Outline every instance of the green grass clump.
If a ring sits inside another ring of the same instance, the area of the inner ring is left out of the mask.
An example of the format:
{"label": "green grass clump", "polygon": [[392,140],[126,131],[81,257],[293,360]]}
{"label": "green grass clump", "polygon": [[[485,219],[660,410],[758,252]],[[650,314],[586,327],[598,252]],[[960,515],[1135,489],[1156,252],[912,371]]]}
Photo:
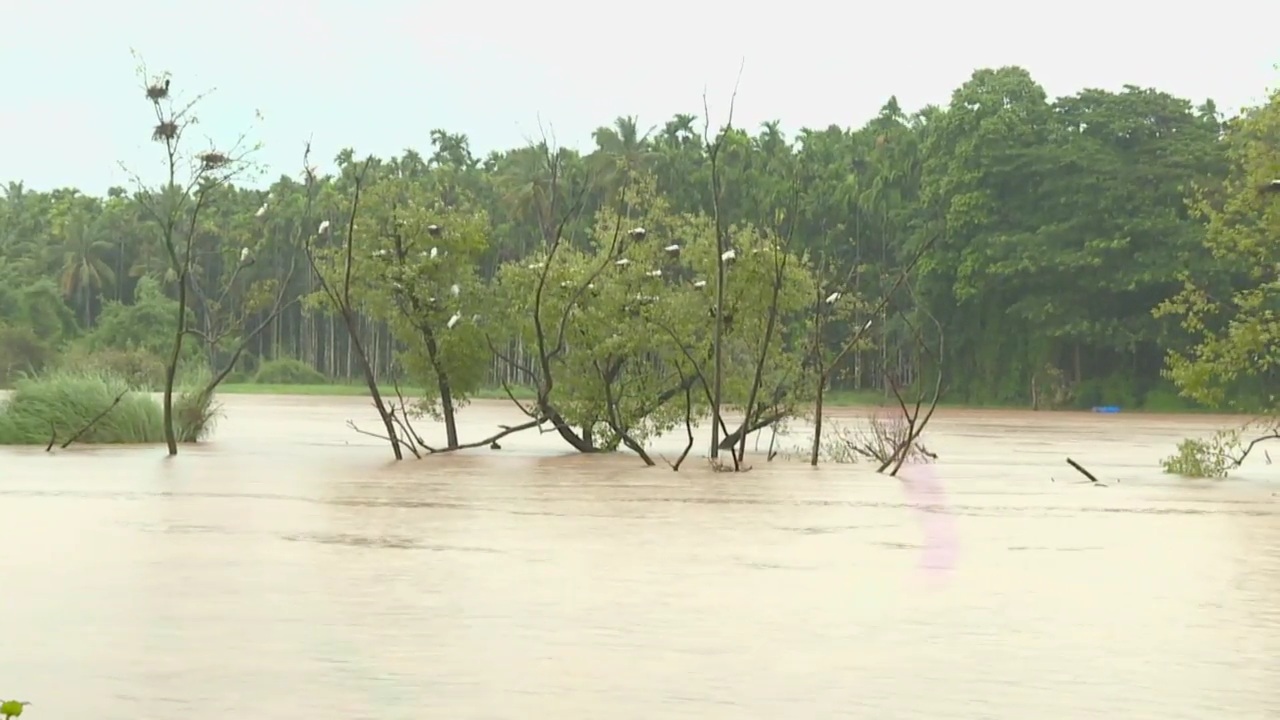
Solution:
{"label": "green grass clump", "polygon": [[[147,444],[164,442],[163,412],[160,403],[148,393],[136,390],[128,381],[108,372],[60,370],[19,381],[12,395],[0,405],[0,445],[44,445],[54,436],[56,443],[64,442],[93,422],[75,442],[79,444]],[[217,410],[210,397],[201,398],[194,392],[175,397],[174,407],[177,435],[182,442],[194,442],[203,438],[211,429]],[[94,422],[95,418],[109,407],[110,411]],[[111,407],[118,395],[121,401]]]}
{"label": "green grass clump", "polygon": [[161,408],[150,396],[133,391],[125,380],[113,375],[91,372],[56,371],[49,374],[19,381],[13,393],[0,409],[0,445],[47,444],[53,434],[61,443],[90,423],[97,415],[107,409],[121,392],[125,393],[116,406],[76,440],[86,444],[152,443],[164,440]]}

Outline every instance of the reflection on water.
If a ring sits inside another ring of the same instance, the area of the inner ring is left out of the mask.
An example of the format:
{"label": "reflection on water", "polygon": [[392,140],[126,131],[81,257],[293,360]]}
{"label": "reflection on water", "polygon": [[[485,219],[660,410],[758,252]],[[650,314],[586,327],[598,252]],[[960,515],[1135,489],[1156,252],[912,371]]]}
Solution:
{"label": "reflection on water", "polygon": [[[391,464],[385,448],[342,427],[346,419],[370,414],[359,400],[230,398],[216,441],[168,461],[158,449],[0,450],[0,507],[3,511],[0,695],[32,700],[32,717],[159,718],[735,718],[1078,718],[1104,714],[1132,718],[1275,718],[1280,707],[1280,508],[1274,468],[1259,464],[1227,482],[1188,482],[1160,476],[1156,462],[1180,436],[1205,431],[1220,419],[956,412],[939,416],[930,438],[960,544],[950,573],[923,573],[924,523],[900,484],[856,468],[762,462],[743,475],[715,474],[693,460],[686,472],[639,468],[633,458],[566,457],[552,435],[527,434],[504,441],[504,449]],[[471,435],[510,420],[501,405],[480,404],[465,411]],[[1111,483],[1103,489],[1083,482],[1063,461],[1069,455]],[[658,450],[675,455],[679,438]]]}

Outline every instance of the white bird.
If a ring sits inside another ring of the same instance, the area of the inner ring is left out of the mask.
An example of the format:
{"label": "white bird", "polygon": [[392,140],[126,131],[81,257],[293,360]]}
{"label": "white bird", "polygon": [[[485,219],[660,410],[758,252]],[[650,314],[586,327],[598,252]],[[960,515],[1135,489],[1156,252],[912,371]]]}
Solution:
{"label": "white bird", "polygon": [[650,277],[662,277],[662,269],[656,269],[645,273]]}
{"label": "white bird", "polygon": [[872,326],[873,320],[868,320],[864,325],[862,329],[864,332]]}
{"label": "white bird", "polygon": [[646,229],[643,227],[636,227],[630,231],[630,235],[633,239],[638,240],[642,240],[646,237],[647,233]]}
{"label": "white bird", "polygon": [[733,249],[729,249],[722,254],[720,259],[724,262],[731,262],[736,259],[736,251]]}
{"label": "white bird", "polygon": [[707,284],[707,280],[698,280],[693,283],[693,288],[700,289],[705,288]]}
{"label": "white bird", "polygon": [[447,321],[447,327],[452,328],[460,321],[461,317],[461,313],[456,313]]}
{"label": "white bird", "polygon": [[626,258],[622,258],[615,262],[615,266],[624,266],[629,265],[631,261]]}
{"label": "white bird", "polygon": [[318,229],[317,234],[323,234],[327,231],[330,226],[330,221],[326,220],[321,222]]}
{"label": "white bird", "polygon": [[267,203],[265,203],[255,212],[255,217],[260,217],[264,216],[266,212],[268,207]]}
{"label": "white bird", "polygon": [[438,251],[437,247],[431,247],[429,258],[434,259],[438,257]]}
{"label": "white bird", "polygon": [[249,248],[246,247],[242,249],[240,256],[240,261],[243,263],[249,258],[250,252]]}
{"label": "white bird", "polygon": [[567,288],[571,287],[573,283],[567,280],[560,283],[560,287],[563,288]]}
{"label": "white bird", "polygon": [[379,249],[373,253],[373,257],[386,257],[389,255],[389,251],[385,249]]}
{"label": "white bird", "polygon": [[543,263],[539,262],[540,263],[534,263],[527,266],[531,270],[541,269],[543,267]]}
{"label": "white bird", "polygon": [[595,284],[593,283],[588,283],[587,288],[593,290],[596,288]]}
{"label": "white bird", "polygon": [[832,293],[826,297],[825,302],[828,304],[833,304],[839,300],[842,294],[837,291]]}
{"label": "white bird", "polygon": [[456,297],[460,294],[460,288],[458,284],[452,284],[450,290],[452,295]]}
{"label": "white bird", "polygon": [[682,247],[678,244],[672,244],[664,248],[665,252],[672,256],[679,256]]}

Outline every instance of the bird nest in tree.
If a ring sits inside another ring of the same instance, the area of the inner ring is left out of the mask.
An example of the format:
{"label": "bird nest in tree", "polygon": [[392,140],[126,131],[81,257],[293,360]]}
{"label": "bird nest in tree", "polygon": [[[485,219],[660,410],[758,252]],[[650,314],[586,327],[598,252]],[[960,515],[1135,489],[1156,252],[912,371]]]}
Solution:
{"label": "bird nest in tree", "polygon": [[169,79],[159,80],[153,83],[146,88],[146,95],[148,99],[154,102],[167,98],[169,93],[170,80]]}
{"label": "bird nest in tree", "polygon": [[208,151],[197,156],[201,163],[204,169],[208,170],[220,168],[228,164],[231,160],[228,156],[216,151]]}
{"label": "bird nest in tree", "polygon": [[171,121],[164,121],[155,126],[152,137],[154,141],[160,142],[174,139],[178,132],[178,125]]}

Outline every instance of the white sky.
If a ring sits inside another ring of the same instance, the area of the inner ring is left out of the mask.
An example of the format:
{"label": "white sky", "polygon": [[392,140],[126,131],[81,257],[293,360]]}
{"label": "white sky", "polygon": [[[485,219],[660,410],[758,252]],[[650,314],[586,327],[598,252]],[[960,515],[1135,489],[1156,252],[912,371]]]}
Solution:
{"label": "white sky", "polygon": [[154,70],[169,69],[184,94],[217,87],[203,105],[201,132],[225,140],[252,126],[255,109],[265,116],[253,129],[272,177],[298,169],[302,144],[312,136],[317,157],[327,162],[343,146],[387,156],[410,146],[426,152],[433,127],[466,132],[476,153],[514,146],[536,135],[539,117],[565,146],[590,147],[590,131],[620,115],[638,114],[643,128],[661,124],[678,111],[700,114],[704,86],[710,92],[713,117],[721,121],[740,63],[746,60],[737,107],[739,125],[780,118],[785,129],[862,124],[894,93],[907,110],[940,103],[979,66],[1022,65],[1055,97],[1087,87],[1153,86],[1199,102],[1211,96],[1225,112],[1261,101],[1278,78],[1280,2],[1261,0],[1220,0],[1210,5],[1171,6],[1133,0],[1034,3],[992,0],[859,3],[807,0],[760,4],[702,0],[665,0],[619,5],[574,0],[442,2],[438,0],[323,0],[195,4],[156,0],[0,0],[0,81],[0,183],[19,179],[35,190],[72,185],[94,193],[128,181],[119,161],[152,176],[160,161],[149,139],[152,122],[128,50],[135,47]]}

